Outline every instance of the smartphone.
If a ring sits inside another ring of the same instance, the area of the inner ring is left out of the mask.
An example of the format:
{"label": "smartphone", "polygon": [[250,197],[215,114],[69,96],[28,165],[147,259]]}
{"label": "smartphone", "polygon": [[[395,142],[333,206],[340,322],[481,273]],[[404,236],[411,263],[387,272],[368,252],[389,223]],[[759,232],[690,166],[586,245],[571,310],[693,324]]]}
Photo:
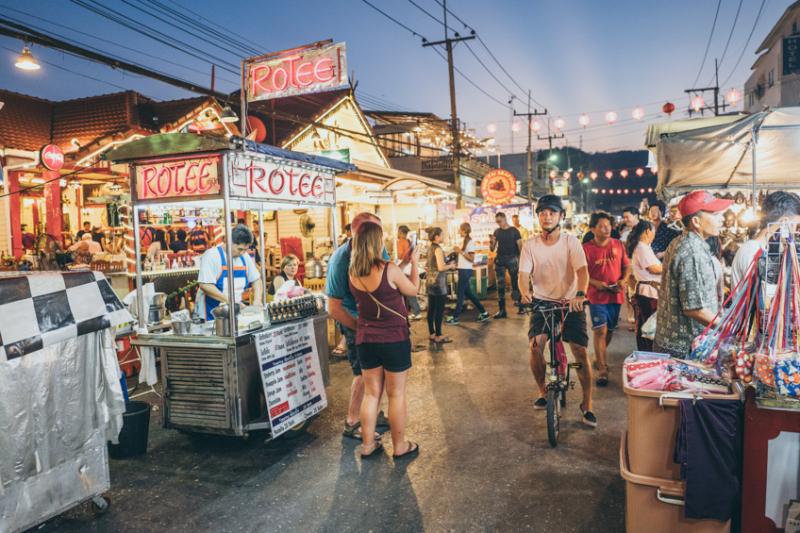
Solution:
{"label": "smartphone", "polygon": [[410,250],[414,250],[417,244],[418,240],[418,236],[416,232],[411,232],[408,234],[408,238],[410,242]]}

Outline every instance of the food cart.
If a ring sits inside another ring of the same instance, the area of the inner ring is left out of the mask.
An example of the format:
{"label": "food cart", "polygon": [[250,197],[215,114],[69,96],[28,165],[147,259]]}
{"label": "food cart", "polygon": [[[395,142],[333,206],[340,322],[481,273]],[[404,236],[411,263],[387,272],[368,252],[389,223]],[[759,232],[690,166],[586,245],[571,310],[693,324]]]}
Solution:
{"label": "food cart", "polygon": [[[312,417],[327,405],[324,386],[327,381],[327,319],[322,298],[306,295],[274,302],[251,302],[246,312],[231,312],[210,322],[195,318],[191,324],[184,323],[180,329],[147,308],[139,227],[148,222],[148,213],[176,206],[217,212],[220,226],[224,228],[224,251],[227,258],[233,257],[231,238],[236,213],[257,212],[262,221],[264,211],[302,207],[329,208],[335,218],[335,174],[352,169],[350,165],[335,160],[302,154],[248,141],[203,137],[190,134],[165,134],[133,142],[108,154],[110,160],[129,163],[131,175],[138,317],[143,317],[134,345],[159,351],[162,369],[164,426],[182,431],[243,436],[254,430],[270,430],[272,438]],[[228,276],[225,291],[230,302],[235,302],[233,276]],[[266,279],[265,264],[261,263],[261,280]],[[264,239],[257,240],[264,258]],[[142,326],[155,318],[157,322]]]}

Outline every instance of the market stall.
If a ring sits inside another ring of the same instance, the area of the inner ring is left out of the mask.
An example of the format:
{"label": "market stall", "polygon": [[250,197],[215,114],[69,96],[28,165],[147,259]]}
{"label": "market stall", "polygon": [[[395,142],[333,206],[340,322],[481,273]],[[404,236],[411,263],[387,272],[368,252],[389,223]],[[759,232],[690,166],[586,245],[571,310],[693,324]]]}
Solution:
{"label": "market stall", "polygon": [[[247,298],[233,275],[225,277],[219,289],[234,306],[222,304],[214,308],[213,315],[204,313],[189,320],[187,309],[173,313],[168,321],[147,298],[141,236],[147,218],[140,213],[201,208],[224,229],[222,243],[206,252],[237,260],[232,243],[232,231],[244,213],[256,213],[261,221],[265,210],[304,208],[327,209],[331,217],[335,216],[335,173],[350,170],[350,165],[330,159],[302,154],[250,142],[208,138],[187,134],[157,135],[110,152],[109,159],[129,162],[131,166],[138,317],[148,317],[133,343],[142,349],[159,351],[165,391],[163,398],[164,426],[187,431],[241,436],[255,430],[269,430],[273,438],[321,411],[327,404],[324,388],[327,377],[327,319],[322,298],[305,292],[300,286],[287,286],[288,290],[267,305],[264,290],[259,301],[254,290],[246,307],[239,307]],[[266,264],[261,262],[260,280],[266,279]],[[258,239],[261,257],[265,254],[263,239]]]}

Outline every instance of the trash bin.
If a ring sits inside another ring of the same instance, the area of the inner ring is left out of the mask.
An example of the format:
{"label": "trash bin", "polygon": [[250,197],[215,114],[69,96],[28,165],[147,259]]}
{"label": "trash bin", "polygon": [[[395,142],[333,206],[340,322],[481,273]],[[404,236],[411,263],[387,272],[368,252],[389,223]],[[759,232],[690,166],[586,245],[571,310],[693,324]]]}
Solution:
{"label": "trash bin", "polygon": [[108,443],[109,455],[115,459],[122,459],[139,455],[145,454],[147,450],[151,407],[149,403],[138,401],[130,401],[126,403],[126,410],[123,416],[123,426],[118,437],[119,444]]}

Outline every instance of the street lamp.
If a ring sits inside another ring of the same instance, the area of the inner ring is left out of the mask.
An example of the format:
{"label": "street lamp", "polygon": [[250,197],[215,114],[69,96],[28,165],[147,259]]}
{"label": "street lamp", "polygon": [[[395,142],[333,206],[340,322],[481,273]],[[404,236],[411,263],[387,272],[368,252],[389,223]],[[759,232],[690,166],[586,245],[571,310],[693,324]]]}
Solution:
{"label": "street lamp", "polygon": [[16,61],[15,64],[16,67],[22,70],[30,71],[39,70],[41,66],[30,51],[29,47],[25,46]]}

